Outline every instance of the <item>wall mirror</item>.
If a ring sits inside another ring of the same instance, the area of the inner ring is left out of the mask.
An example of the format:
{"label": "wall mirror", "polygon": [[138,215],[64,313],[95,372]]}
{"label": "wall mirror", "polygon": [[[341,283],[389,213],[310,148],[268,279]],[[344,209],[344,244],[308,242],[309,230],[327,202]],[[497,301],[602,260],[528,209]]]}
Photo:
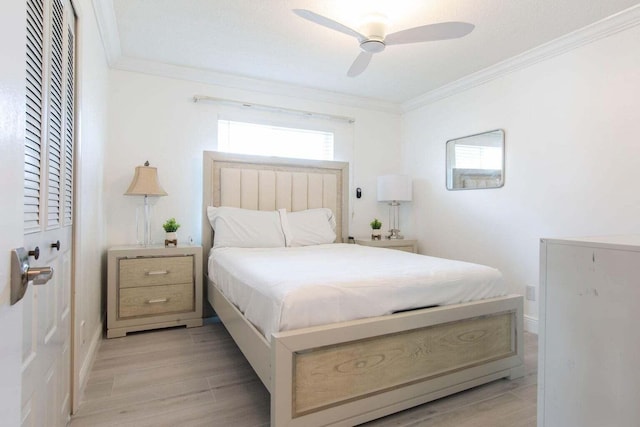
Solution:
{"label": "wall mirror", "polygon": [[458,190],[477,189],[498,188],[504,186],[504,130],[499,129],[446,141],[446,186],[448,190]]}

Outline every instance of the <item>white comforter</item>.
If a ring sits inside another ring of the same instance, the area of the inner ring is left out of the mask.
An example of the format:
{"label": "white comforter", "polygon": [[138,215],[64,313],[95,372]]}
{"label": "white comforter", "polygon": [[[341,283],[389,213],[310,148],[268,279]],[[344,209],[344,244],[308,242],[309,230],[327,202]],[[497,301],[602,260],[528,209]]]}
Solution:
{"label": "white comforter", "polygon": [[273,332],[389,314],[398,311],[436,305],[452,304],[505,295],[506,287],[498,270],[482,265],[425,256],[400,251],[347,244],[322,245],[290,248],[219,248],[211,250],[209,260],[209,275],[215,284],[269,340]]}

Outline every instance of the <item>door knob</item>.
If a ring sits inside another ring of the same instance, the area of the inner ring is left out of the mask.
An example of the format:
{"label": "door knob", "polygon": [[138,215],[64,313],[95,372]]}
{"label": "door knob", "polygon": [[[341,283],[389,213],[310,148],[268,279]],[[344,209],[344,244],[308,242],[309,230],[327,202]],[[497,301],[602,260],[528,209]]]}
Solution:
{"label": "door knob", "polygon": [[[26,292],[29,282],[32,281],[34,285],[41,285],[47,283],[53,275],[54,271],[53,267],[38,267],[30,268],[28,259],[31,253],[22,248],[17,248],[12,251],[11,272],[11,296],[10,294],[11,305],[15,304],[23,297]],[[36,248],[38,253],[39,256],[39,249]]]}
{"label": "door knob", "polygon": [[26,278],[27,282],[32,280],[34,285],[40,285],[44,284],[50,280],[53,275],[53,267],[36,267],[34,268],[28,268],[26,274]]}
{"label": "door knob", "polygon": [[36,260],[38,259],[40,254],[40,250],[38,246],[36,246],[34,250],[28,252],[28,256],[33,256]]}
{"label": "door knob", "polygon": [[60,249],[60,242],[58,239],[56,242],[51,244],[50,246],[51,248],[55,248],[58,252]]}

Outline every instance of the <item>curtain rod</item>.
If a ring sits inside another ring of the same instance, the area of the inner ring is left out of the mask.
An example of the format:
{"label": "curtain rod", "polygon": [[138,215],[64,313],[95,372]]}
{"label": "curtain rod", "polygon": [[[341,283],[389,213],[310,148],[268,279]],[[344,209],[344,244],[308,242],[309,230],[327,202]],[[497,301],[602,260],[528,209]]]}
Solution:
{"label": "curtain rod", "polygon": [[250,103],[208,96],[198,95],[194,95],[193,102],[196,103],[202,101],[214,102],[220,104],[266,111],[283,113],[297,115],[317,119],[341,121],[349,123],[354,123],[355,119],[350,117],[319,113],[301,110],[283,108],[261,104]]}

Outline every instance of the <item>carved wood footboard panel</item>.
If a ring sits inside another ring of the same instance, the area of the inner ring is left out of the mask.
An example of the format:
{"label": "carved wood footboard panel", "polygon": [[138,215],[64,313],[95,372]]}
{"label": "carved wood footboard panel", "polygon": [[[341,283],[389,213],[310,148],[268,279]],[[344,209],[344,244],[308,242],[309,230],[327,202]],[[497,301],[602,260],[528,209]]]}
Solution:
{"label": "carved wood footboard panel", "polygon": [[295,417],[360,398],[419,382],[491,361],[513,356],[516,351],[512,339],[513,313],[504,313],[495,315],[462,320],[369,339],[294,353],[294,381],[293,408]]}

